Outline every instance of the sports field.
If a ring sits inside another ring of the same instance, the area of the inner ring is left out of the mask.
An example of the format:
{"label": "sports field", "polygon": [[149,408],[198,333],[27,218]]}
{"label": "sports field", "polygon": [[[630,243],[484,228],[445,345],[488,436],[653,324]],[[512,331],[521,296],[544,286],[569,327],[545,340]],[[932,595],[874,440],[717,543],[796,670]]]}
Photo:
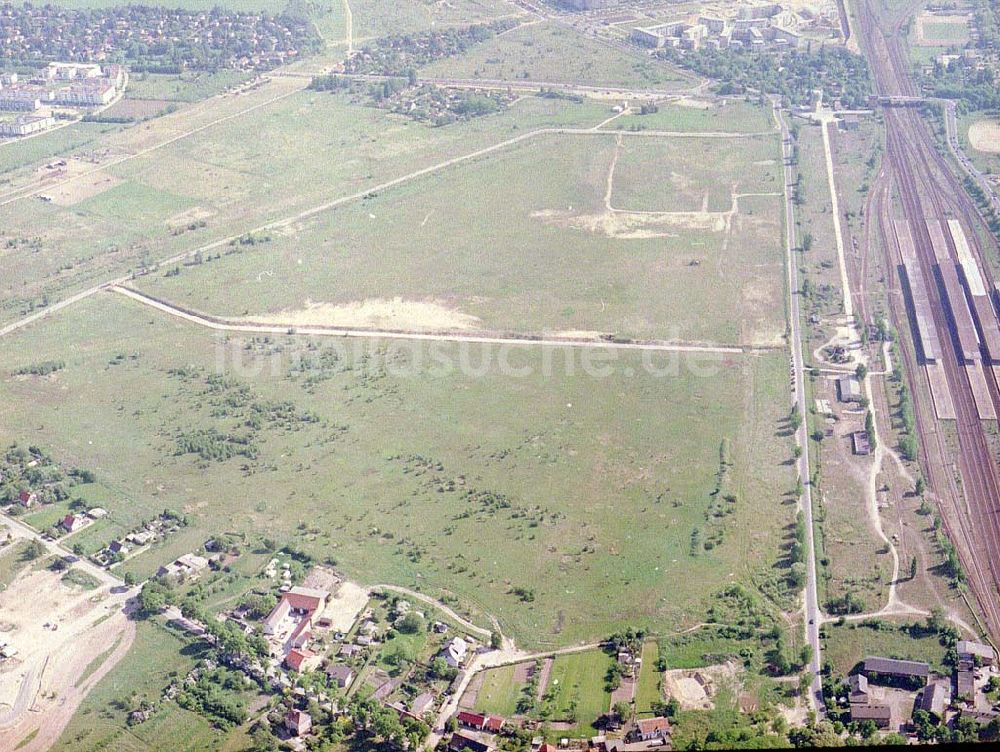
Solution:
{"label": "sports field", "polygon": [[[287,341],[221,343],[211,334],[111,294],[102,294],[0,341],[0,358],[11,369],[59,355],[67,367],[48,378],[4,377],[0,385],[5,414],[0,441],[29,441],[48,447],[67,463],[91,468],[116,497],[105,502],[116,526],[129,526],[169,506],[189,514],[192,524],[150,553],[129,561],[124,568],[144,576],[220,529],[263,534],[300,545],[365,583],[391,582],[437,593],[446,588],[470,611],[493,613],[521,644],[537,646],[603,636],[623,625],[685,625],[701,619],[714,591],[733,578],[767,577],[774,571],[781,537],[793,514],[780,495],[795,482],[787,465],[788,441],[778,436],[788,378],[783,353],[680,363],[676,375],[655,375],[641,358],[624,351],[566,357],[567,350],[515,349],[502,353],[447,344],[430,352],[392,345],[338,353],[328,341],[296,355]],[[722,454],[726,459],[726,509],[712,501]],[[209,379],[221,361],[230,380],[218,385]]]}

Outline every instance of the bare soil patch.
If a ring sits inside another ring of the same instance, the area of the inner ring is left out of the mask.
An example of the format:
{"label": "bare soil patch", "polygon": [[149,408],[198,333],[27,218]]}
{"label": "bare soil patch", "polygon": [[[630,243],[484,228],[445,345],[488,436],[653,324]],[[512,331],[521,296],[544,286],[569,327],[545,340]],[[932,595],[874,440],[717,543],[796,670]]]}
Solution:
{"label": "bare soil patch", "polygon": [[332,630],[340,632],[348,632],[367,603],[369,598],[368,590],[354,583],[343,581],[331,591],[332,595],[323,612],[322,616],[330,620]]}
{"label": "bare soil patch", "polygon": [[1000,120],[983,119],[972,124],[969,129],[968,136],[970,143],[975,150],[986,153],[1000,153]]}
{"label": "bare soil patch", "polygon": [[46,190],[42,195],[49,198],[51,202],[60,206],[72,206],[86,199],[99,195],[123,182],[121,179],[103,170],[89,171],[94,169],[94,165],[85,161],[69,159],[62,169],[62,178],[67,180]]}
{"label": "bare soil patch", "polygon": [[[61,582],[62,573],[30,569],[20,575],[0,596],[0,609],[8,626],[3,638],[19,650],[16,659],[3,662],[0,685],[0,749],[12,749],[37,729],[41,729],[21,750],[44,750],[52,746],[87,693],[126,654],[134,639],[135,628],[122,609],[127,596],[124,592],[113,593],[107,585],[89,592],[67,586]],[[90,664],[113,646],[113,650],[94,668]],[[85,679],[80,680],[89,667],[91,671]]]}
{"label": "bare soil patch", "polygon": [[392,299],[370,299],[339,305],[306,301],[304,309],[283,311],[270,316],[254,317],[255,321],[293,326],[307,326],[314,325],[415,331],[470,330],[479,328],[480,319],[450,308],[441,301],[429,300],[423,301],[407,300],[397,297]]}
{"label": "bare soil patch", "polygon": [[545,210],[532,213],[532,216],[548,223],[563,227],[580,230],[617,239],[648,239],[677,236],[671,229],[683,229],[713,232],[723,232],[728,229],[731,216],[731,212],[649,212],[609,211],[597,214],[583,215],[572,214],[564,210]]}
{"label": "bare soil patch", "polygon": [[678,700],[682,709],[686,710],[707,709],[714,709],[714,697],[721,685],[735,685],[741,669],[733,662],[696,669],[679,669],[665,671],[663,679],[663,686],[667,696]]}

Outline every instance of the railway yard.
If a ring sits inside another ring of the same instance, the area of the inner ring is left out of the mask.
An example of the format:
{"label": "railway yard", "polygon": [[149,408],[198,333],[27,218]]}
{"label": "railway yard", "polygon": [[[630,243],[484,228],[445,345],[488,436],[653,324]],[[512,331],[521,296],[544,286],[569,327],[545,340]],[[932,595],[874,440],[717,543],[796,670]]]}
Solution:
{"label": "railway yard", "polygon": [[[1000,519],[1000,487],[997,470],[996,420],[1000,401],[1000,331],[996,311],[998,295],[983,238],[974,225],[977,211],[937,148],[919,110],[908,100],[918,98],[899,36],[890,36],[880,31],[870,2],[861,6],[859,29],[870,59],[884,59],[889,65],[873,66],[879,97],[903,103],[884,108],[887,136],[886,167],[874,192],[884,253],[898,281],[905,280],[905,306],[895,306],[897,327],[911,331],[917,352],[907,354],[909,375],[916,391],[932,395],[933,413],[918,414],[930,485],[941,503],[943,524],[957,547],[991,635],[1000,636]],[[894,211],[888,198],[894,188],[901,200],[901,216]],[[945,437],[952,427],[957,441],[953,447]]]}

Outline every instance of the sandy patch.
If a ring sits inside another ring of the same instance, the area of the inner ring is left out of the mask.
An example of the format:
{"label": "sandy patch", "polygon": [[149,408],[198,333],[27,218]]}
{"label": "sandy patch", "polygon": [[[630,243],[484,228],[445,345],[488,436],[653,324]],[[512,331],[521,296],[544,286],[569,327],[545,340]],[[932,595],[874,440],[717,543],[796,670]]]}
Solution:
{"label": "sandy patch", "polygon": [[200,206],[196,206],[167,218],[165,222],[168,228],[173,229],[186,226],[194,222],[210,218],[215,215],[214,211]]}
{"label": "sandy patch", "polygon": [[[40,729],[36,737],[21,749],[42,750],[51,747],[86,694],[126,653],[134,637],[134,625],[121,610],[128,592],[113,592],[105,585],[89,592],[61,584],[61,573],[30,569],[20,575],[0,596],[0,610],[8,628],[2,637],[20,650],[15,659],[3,662],[0,677],[0,749],[12,749],[36,729]],[[86,679],[79,680],[93,659],[114,648]]]}
{"label": "sandy patch", "polygon": [[741,668],[732,662],[698,669],[680,669],[665,671],[663,678],[663,686],[666,696],[677,699],[683,710],[714,709],[714,697],[721,685],[734,686],[738,683],[737,678]]}
{"label": "sandy patch", "polygon": [[544,222],[566,228],[575,229],[618,239],[650,239],[677,236],[671,229],[684,229],[713,232],[725,232],[728,228],[731,214],[727,212],[644,212],[616,211],[587,215],[576,215],[560,210],[546,210],[531,213],[533,217]]}
{"label": "sandy patch", "polygon": [[1000,153],[1000,120],[991,120],[983,119],[972,124],[969,129],[968,136],[970,143],[974,149],[981,152],[988,153]]}
{"label": "sandy patch", "polygon": [[[43,191],[42,195],[50,198],[52,203],[61,206],[72,206],[84,200],[101,194],[122,183],[122,179],[112,175],[103,170],[98,170],[73,178],[73,172],[80,172],[84,169],[93,169],[93,165],[69,160],[67,164],[67,175],[70,179]],[[70,166],[75,164],[81,167],[70,169]]]}
{"label": "sandy patch", "polygon": [[455,310],[438,301],[412,301],[398,297],[391,299],[371,299],[339,305],[306,301],[302,310],[285,310],[271,316],[254,317],[255,321],[293,326],[325,326],[397,330],[471,330],[479,328],[481,322],[479,318]]}
{"label": "sandy patch", "polygon": [[582,340],[599,340],[606,332],[583,330],[561,330],[553,332],[547,332],[546,336],[553,339]]}
{"label": "sandy patch", "polygon": [[331,621],[331,630],[339,632],[348,632],[369,600],[368,590],[354,583],[344,581],[337,587],[323,612],[321,616]]}
{"label": "sandy patch", "polygon": [[711,102],[690,97],[682,97],[670,103],[683,107],[706,110],[713,108],[713,103]]}

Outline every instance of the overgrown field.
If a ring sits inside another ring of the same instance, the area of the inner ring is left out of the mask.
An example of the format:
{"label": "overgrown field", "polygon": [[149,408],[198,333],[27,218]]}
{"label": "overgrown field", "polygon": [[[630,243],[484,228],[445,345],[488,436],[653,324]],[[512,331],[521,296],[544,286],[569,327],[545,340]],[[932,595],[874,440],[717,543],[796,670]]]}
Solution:
{"label": "overgrown field", "polygon": [[515,81],[526,79],[549,83],[620,87],[653,88],[669,90],[692,86],[697,79],[664,63],[654,61],[640,53],[628,54],[606,44],[593,40],[571,28],[553,22],[543,21],[535,23],[527,23],[475,47],[464,55],[438,61],[421,69],[420,75],[449,78],[477,78]]}
{"label": "overgrown field", "polygon": [[521,644],[537,646],[600,637],[627,623],[662,629],[700,621],[716,590],[733,581],[752,581],[770,593],[786,574],[777,566],[794,510],[786,494],[794,484],[782,424],[788,377],[784,354],[745,356],[694,364],[682,359],[675,375],[655,376],[637,355],[528,348],[498,353],[445,344],[430,352],[397,343],[356,342],[356,353],[332,343],[271,340],[220,342],[214,335],[104,293],[0,342],[0,361],[13,370],[58,355],[66,367],[45,377],[2,377],[0,396],[6,406],[0,440],[40,443],[66,462],[90,469],[115,496],[101,503],[112,512],[107,537],[169,507],[186,513],[190,524],[153,551],[126,562],[124,570],[144,575],[220,530],[268,535],[330,560],[361,582],[407,584],[456,601],[474,614],[494,613]]}
{"label": "overgrown field", "polygon": [[[0,262],[5,270],[0,283],[0,319],[15,319],[45,301],[54,301],[86,285],[100,282],[171,255],[243,233],[270,221],[293,218],[300,212],[543,126],[593,126],[607,116],[603,105],[528,98],[502,114],[436,129],[349,102],[342,96],[301,91],[304,81],[282,78],[248,92],[217,97],[131,128],[82,124],[0,149],[0,164],[33,165],[10,173],[10,190],[34,182],[51,201],[28,198],[0,207]],[[37,161],[85,144],[84,159],[74,161],[66,168],[79,177],[66,184],[38,183]],[[129,159],[96,171],[91,158]],[[108,133],[104,138],[92,138],[95,131]]]}
{"label": "overgrown field", "polygon": [[198,266],[163,269],[138,281],[140,289],[202,311],[225,316],[270,316],[281,324],[321,323],[412,330],[470,329],[540,333],[597,332],[632,337],[780,346],[785,328],[782,275],[780,186],[775,159],[776,137],[764,136],[737,140],[624,136],[619,147],[614,134],[549,134],[313,217],[256,244]]}

